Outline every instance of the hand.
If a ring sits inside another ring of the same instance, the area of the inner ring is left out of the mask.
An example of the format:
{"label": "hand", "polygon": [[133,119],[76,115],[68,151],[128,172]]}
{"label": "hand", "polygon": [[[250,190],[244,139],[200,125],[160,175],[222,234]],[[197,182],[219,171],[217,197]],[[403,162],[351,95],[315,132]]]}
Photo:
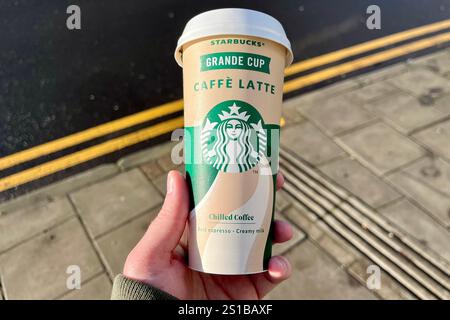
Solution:
{"label": "hand", "polygon": [[[123,272],[124,276],[156,287],[180,299],[261,299],[279,283],[289,277],[291,272],[291,267],[286,258],[280,256],[272,257],[269,262],[268,272],[249,275],[213,275],[199,272],[189,269],[185,261],[186,251],[186,230],[189,206],[188,188],[184,177],[177,171],[172,171],[168,173],[167,184],[167,194],[162,208],[158,215],[151,224],[143,237],[127,257]],[[284,242],[292,238],[292,228],[287,222],[275,221],[274,230],[274,242]],[[277,190],[283,185],[284,179],[282,175],[278,173],[277,180]]]}

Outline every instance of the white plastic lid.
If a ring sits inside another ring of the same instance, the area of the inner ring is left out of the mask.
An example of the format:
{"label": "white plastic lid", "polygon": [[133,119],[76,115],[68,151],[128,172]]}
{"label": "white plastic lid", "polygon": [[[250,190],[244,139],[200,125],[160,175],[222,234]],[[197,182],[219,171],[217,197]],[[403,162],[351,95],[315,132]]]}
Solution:
{"label": "white plastic lid", "polygon": [[271,16],[261,12],[247,9],[229,8],[208,11],[200,14],[189,20],[184,29],[183,33],[179,39],[177,45],[175,52],[175,59],[180,66],[182,66],[182,46],[191,41],[210,36],[221,35],[242,35],[258,37],[273,41],[283,46],[287,49],[286,58],[286,66],[290,65],[293,60],[293,55],[290,43],[280,22]]}

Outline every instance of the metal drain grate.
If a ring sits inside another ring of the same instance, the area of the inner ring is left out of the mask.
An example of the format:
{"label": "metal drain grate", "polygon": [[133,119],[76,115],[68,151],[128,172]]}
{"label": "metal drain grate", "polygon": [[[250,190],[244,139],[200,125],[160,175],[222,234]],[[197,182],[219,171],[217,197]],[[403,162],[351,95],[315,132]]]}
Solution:
{"label": "metal drain grate", "polygon": [[285,189],[304,208],[314,214],[338,234],[394,278],[418,298],[423,299],[450,299],[450,266],[448,262],[435,253],[425,248],[386,221],[383,217],[360,200],[342,188],[330,182],[305,162],[287,151],[280,150],[280,165],[286,178]]}

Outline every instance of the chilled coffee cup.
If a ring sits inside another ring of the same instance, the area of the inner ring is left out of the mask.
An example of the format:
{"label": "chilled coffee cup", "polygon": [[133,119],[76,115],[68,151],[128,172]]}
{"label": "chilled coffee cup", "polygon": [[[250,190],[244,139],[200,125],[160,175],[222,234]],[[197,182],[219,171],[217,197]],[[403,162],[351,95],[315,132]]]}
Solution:
{"label": "chilled coffee cup", "polygon": [[237,9],[220,9],[206,12],[192,18],[187,24],[179,40],[175,53],[175,59],[183,68],[185,139],[184,149],[186,176],[190,188],[191,200],[188,235],[189,267],[202,272],[216,274],[251,274],[266,271],[272,248],[272,227],[278,166],[280,126],[284,68],[292,62],[293,57],[289,42],[281,24],[271,16],[253,10]]}

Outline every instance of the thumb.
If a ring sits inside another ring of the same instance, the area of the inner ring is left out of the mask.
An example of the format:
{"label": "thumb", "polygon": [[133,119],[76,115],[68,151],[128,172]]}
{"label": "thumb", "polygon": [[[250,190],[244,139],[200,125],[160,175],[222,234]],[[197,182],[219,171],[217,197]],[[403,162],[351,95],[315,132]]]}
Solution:
{"label": "thumb", "polygon": [[189,197],[187,185],[183,176],[177,171],[174,170],[169,172],[167,179],[167,191],[164,203],[158,215],[150,225],[145,234],[133,250],[133,256],[138,258],[141,262],[152,260],[166,262],[170,261],[172,251],[176,248],[184,231],[189,209]]}

